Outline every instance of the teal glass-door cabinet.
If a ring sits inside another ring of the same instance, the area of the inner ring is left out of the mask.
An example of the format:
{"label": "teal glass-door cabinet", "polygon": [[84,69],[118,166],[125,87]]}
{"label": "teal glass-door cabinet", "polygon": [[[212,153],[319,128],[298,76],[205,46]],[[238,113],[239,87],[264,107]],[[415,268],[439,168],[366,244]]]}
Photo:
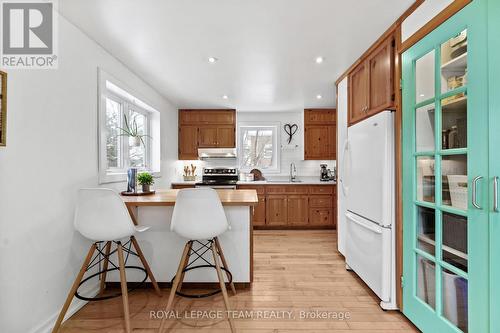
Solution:
{"label": "teal glass-door cabinet", "polygon": [[489,242],[490,246],[490,284],[489,288],[490,292],[490,332],[500,332],[500,215],[499,200],[500,154],[500,47],[500,0],[488,2],[488,73],[489,77],[488,81],[489,103],[489,165],[490,169],[489,186],[489,190],[492,195],[489,206],[490,218]]}
{"label": "teal glass-door cabinet", "polygon": [[[489,139],[488,68],[488,5],[499,0],[475,0],[404,53],[402,58],[403,74],[403,312],[422,332],[500,332],[500,330],[490,330],[490,234],[489,226],[492,195],[490,189],[489,163],[491,159]],[[500,260],[500,244],[497,253]],[[498,311],[491,317],[500,315]],[[500,273],[497,278],[500,284]],[[500,153],[496,159],[500,161]]]}

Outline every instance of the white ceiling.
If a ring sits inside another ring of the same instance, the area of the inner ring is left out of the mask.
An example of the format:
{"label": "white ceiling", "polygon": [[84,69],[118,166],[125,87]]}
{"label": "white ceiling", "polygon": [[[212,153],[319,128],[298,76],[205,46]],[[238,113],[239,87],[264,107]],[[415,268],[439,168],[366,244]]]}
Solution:
{"label": "white ceiling", "polygon": [[[58,3],[62,14],[125,64],[178,107],[195,108],[231,107],[243,111],[278,111],[299,110],[305,107],[335,107],[334,81],[412,4],[413,0],[164,0],[64,0]],[[324,62],[319,65],[315,63],[316,56],[324,56]],[[214,64],[209,64],[207,59],[212,56],[220,59]],[[324,96],[321,100],[316,99],[317,94]],[[229,95],[225,101],[222,95]]]}

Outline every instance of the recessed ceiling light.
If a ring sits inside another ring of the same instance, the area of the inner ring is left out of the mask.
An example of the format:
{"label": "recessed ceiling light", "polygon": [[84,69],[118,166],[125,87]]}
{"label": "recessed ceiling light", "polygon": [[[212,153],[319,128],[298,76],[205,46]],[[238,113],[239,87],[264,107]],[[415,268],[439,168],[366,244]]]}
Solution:
{"label": "recessed ceiling light", "polygon": [[324,60],[323,57],[320,56],[315,59],[315,60],[317,64],[321,64],[323,61]]}
{"label": "recessed ceiling light", "polygon": [[420,97],[425,97],[425,94],[420,94]]}
{"label": "recessed ceiling light", "polygon": [[209,63],[214,63],[218,61],[218,59],[214,57],[209,57],[208,60]]}
{"label": "recessed ceiling light", "polygon": [[228,99],[228,95],[223,95],[222,98],[224,99]]}
{"label": "recessed ceiling light", "polygon": [[318,99],[322,99],[322,95],[319,94],[315,97]]}

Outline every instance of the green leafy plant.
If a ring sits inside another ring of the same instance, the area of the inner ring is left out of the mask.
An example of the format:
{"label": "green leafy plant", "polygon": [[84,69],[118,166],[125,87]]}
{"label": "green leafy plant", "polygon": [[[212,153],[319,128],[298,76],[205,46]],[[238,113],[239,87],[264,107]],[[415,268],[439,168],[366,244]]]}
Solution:
{"label": "green leafy plant", "polygon": [[144,138],[147,137],[151,138],[151,136],[143,134],[139,134],[138,125],[136,120],[134,116],[131,122],[129,122],[125,113],[124,114],[124,123],[125,127],[118,127],[118,128],[122,133],[119,134],[119,136],[126,136],[136,138],[138,138],[145,148],[145,143]]}
{"label": "green leafy plant", "polygon": [[147,172],[143,172],[138,175],[138,183],[141,185],[150,185],[154,184],[154,180],[153,176],[149,173]]}

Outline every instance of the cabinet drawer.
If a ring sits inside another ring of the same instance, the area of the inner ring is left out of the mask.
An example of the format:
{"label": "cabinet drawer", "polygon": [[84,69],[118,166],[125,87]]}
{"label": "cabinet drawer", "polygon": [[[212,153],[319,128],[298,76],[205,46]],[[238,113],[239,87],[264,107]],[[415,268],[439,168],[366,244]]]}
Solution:
{"label": "cabinet drawer", "polygon": [[321,208],[332,208],[333,204],[333,196],[329,195],[324,195],[320,196],[310,196],[309,201],[309,203],[310,207]]}
{"label": "cabinet drawer", "polygon": [[308,192],[308,187],[306,186],[284,185],[272,185],[266,187],[266,193],[269,194],[307,194]]}
{"label": "cabinet drawer", "polygon": [[331,194],[335,193],[335,188],[334,186],[324,185],[320,185],[316,186],[311,186],[309,189],[310,193],[313,194]]}
{"label": "cabinet drawer", "polygon": [[172,185],[172,189],[178,189],[191,188],[195,188],[195,185],[185,184],[187,185],[181,184],[175,184],[177,185]]}
{"label": "cabinet drawer", "polygon": [[333,214],[333,210],[328,208],[310,208],[309,213],[309,224],[312,225],[334,225]]}
{"label": "cabinet drawer", "polygon": [[245,185],[238,185],[237,188],[240,189],[252,189],[256,190],[256,191],[258,195],[262,195],[265,194],[265,186],[246,185]]}

